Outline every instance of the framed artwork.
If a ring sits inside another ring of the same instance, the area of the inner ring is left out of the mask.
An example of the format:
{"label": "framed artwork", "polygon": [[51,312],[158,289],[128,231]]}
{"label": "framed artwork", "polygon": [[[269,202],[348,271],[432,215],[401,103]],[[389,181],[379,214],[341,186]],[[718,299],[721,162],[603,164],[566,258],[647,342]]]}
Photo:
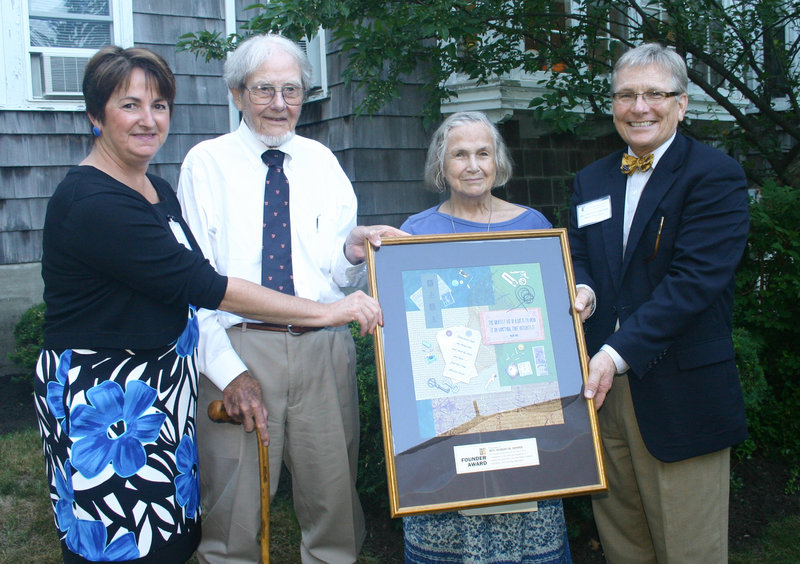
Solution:
{"label": "framed artwork", "polygon": [[574,280],[565,229],[418,236],[384,239],[379,250],[369,249],[367,259],[371,294],[381,302],[385,324],[375,332],[375,352],[392,516],[481,507],[598,492],[606,488],[595,409],[581,394],[588,366],[581,321],[573,310]]}

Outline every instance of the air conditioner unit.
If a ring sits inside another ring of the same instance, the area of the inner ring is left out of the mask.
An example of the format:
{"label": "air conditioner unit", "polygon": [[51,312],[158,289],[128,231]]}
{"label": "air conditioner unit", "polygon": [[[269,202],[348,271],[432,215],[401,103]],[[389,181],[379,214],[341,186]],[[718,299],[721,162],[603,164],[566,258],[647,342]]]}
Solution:
{"label": "air conditioner unit", "polygon": [[44,96],[61,96],[78,97],[82,96],[82,84],[85,67],[90,57],[69,56],[42,54],[43,92]]}
{"label": "air conditioner unit", "polygon": [[311,89],[322,87],[321,72],[321,57],[325,55],[321,51],[321,45],[318,34],[317,36],[316,34],[312,40],[303,39],[299,41],[299,45],[308,58],[312,68],[311,83],[310,85]]}

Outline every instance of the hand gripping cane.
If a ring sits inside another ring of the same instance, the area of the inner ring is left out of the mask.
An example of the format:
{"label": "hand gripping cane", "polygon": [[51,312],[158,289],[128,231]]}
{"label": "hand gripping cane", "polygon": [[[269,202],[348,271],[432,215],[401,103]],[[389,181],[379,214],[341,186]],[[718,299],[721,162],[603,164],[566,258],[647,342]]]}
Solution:
{"label": "hand gripping cane", "polygon": [[[260,543],[262,564],[269,564],[269,529],[270,507],[269,464],[268,449],[262,442],[260,432],[257,439],[258,447],[259,468],[260,482],[261,506],[261,534]],[[224,422],[238,424],[225,410],[224,403],[220,400],[215,400],[208,405],[208,416],[212,421],[221,423]]]}

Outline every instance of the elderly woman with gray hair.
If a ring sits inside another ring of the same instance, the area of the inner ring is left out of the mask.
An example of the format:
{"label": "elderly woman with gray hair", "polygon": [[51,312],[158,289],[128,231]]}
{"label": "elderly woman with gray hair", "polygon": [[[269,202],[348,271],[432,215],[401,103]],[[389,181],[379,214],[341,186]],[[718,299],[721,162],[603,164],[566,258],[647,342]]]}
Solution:
{"label": "elderly woman with gray hair", "polygon": [[[511,203],[492,195],[492,189],[505,184],[512,175],[512,163],[506,146],[496,127],[484,114],[477,112],[459,112],[448,117],[435,132],[428,151],[425,169],[425,180],[428,187],[437,192],[449,192],[449,197],[442,203],[408,218],[400,228],[413,235],[496,231],[550,228],[551,224],[541,213],[531,208]],[[406,563],[508,563],[513,562],[563,564],[571,562],[561,500],[544,501],[491,507],[474,510],[410,516],[403,518]]]}

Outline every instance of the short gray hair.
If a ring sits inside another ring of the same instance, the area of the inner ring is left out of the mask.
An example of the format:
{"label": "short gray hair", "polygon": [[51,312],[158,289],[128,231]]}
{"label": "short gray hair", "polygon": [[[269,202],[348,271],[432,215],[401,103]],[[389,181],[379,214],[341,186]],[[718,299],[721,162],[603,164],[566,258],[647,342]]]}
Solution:
{"label": "short gray hair", "polygon": [[494,153],[496,172],[494,187],[502,186],[511,178],[513,166],[509,151],[496,126],[481,112],[468,111],[455,113],[446,118],[433,135],[427,154],[424,177],[426,186],[434,192],[445,192],[448,188],[445,177],[444,166],[449,132],[456,127],[473,123],[479,123],[484,125],[490,130],[494,144]]}
{"label": "short gray hair", "polygon": [[229,56],[225,62],[223,76],[229,89],[236,90],[246,87],[246,82],[249,75],[256,70],[276,52],[283,52],[294,57],[301,71],[301,84],[304,92],[310,89],[312,68],[307,56],[298,44],[278,34],[265,34],[251,37],[240,43],[237,47]]}
{"label": "short gray hair", "polygon": [[615,92],[617,74],[624,69],[654,65],[671,76],[673,84],[672,89],[680,93],[686,93],[688,86],[686,63],[682,57],[674,51],[658,43],[645,43],[624,53],[615,64],[610,80],[611,92]]}

